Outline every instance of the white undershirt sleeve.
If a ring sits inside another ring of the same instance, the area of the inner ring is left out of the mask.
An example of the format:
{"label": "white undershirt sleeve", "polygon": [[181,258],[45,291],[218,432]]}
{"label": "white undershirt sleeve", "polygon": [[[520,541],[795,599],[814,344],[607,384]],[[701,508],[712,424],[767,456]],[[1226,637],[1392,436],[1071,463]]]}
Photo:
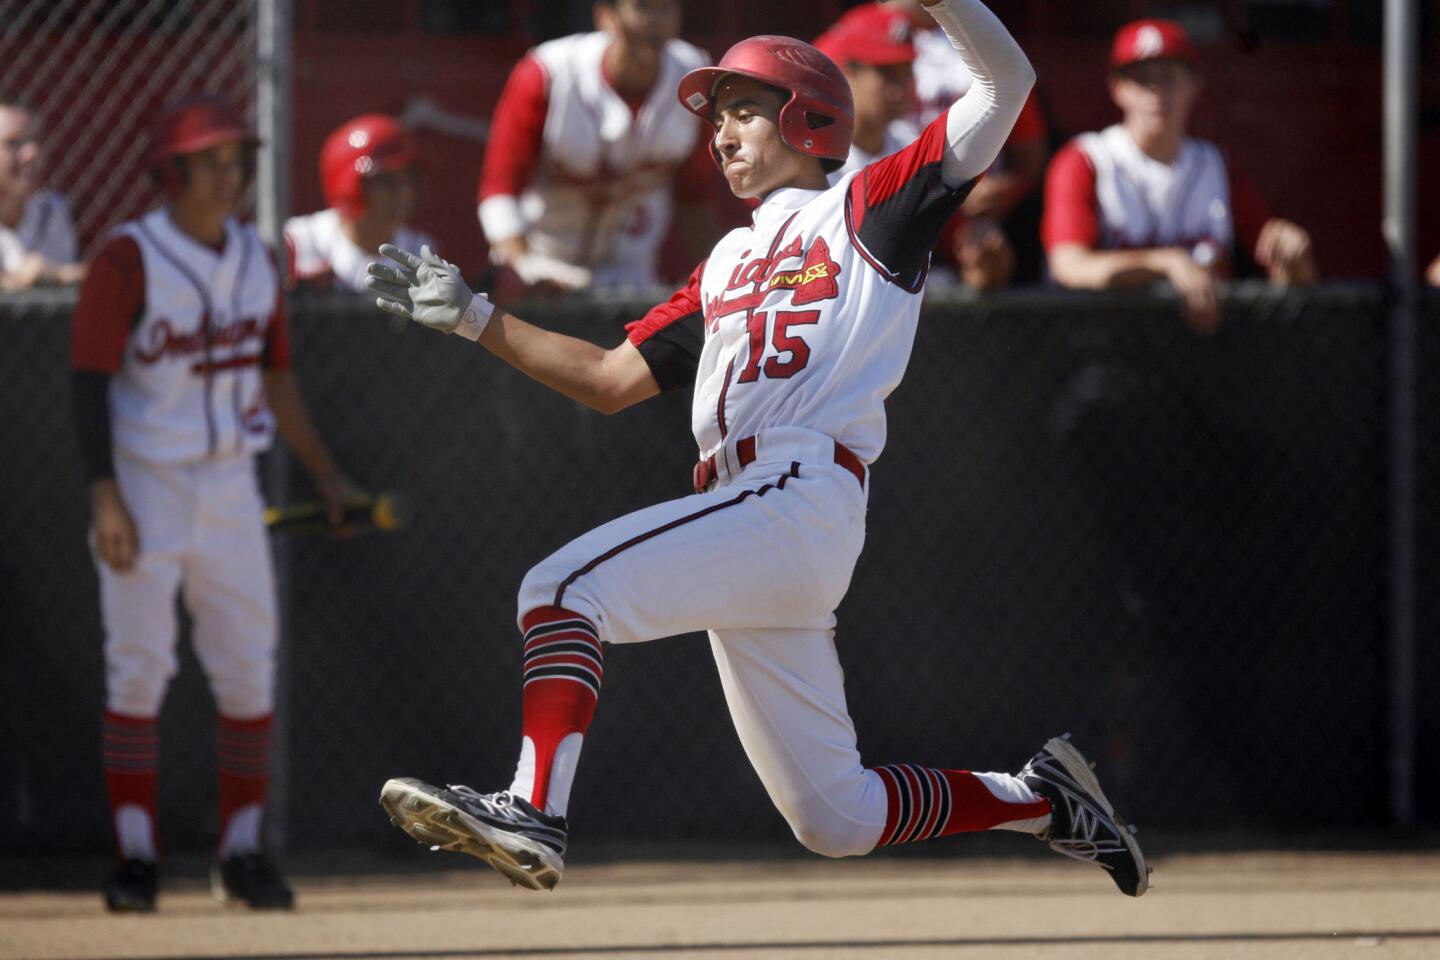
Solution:
{"label": "white undershirt sleeve", "polygon": [[942,176],[947,185],[954,188],[976,177],[990,167],[1006,141],[1035,82],[1035,72],[1029,60],[999,19],[979,0],[942,0],[925,8],[944,31],[974,78],[969,91],[948,109],[947,126],[949,148],[942,160]]}

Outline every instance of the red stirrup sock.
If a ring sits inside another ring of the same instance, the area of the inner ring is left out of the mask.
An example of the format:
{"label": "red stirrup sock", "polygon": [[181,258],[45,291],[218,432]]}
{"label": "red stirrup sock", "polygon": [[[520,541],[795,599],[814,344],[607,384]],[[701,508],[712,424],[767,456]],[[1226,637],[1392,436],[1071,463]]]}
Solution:
{"label": "red stirrup sock", "polygon": [[603,650],[594,625],[587,618],[561,607],[532,608],[523,618],[524,641],[523,739],[521,755],[511,792],[530,801],[540,811],[563,816],[568,805],[568,797],[583,738],[594,715],[603,677]]}
{"label": "red stirrup sock", "polygon": [[154,860],[158,857],[155,832],[159,742],[156,718],[127,716],[108,711],[104,713],[102,729],[102,748],[103,768],[119,857]]}
{"label": "red stirrup sock", "polygon": [[[992,788],[990,780],[1000,781],[1002,775],[977,775],[968,771],[936,769],[910,764],[895,764],[872,768],[885,784],[888,802],[886,824],[877,846],[919,841],[961,832],[973,832],[1008,826],[1034,833],[1043,828],[1052,809],[1044,798],[1020,799],[1034,794],[1008,774],[1003,776],[1004,784]],[[1008,797],[1000,796],[1008,789],[1016,794]]]}
{"label": "red stirrup sock", "polygon": [[219,772],[219,807],[220,829],[219,857],[223,859],[233,853],[255,853],[261,848],[260,825],[269,784],[273,721],[273,715],[268,715],[243,721],[221,715],[217,730],[217,757]]}

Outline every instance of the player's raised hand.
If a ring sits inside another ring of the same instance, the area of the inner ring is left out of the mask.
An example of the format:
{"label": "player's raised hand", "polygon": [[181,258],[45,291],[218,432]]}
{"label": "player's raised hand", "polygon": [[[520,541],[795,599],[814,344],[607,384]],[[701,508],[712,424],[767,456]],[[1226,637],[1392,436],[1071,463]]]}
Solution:
{"label": "player's raised hand", "polygon": [[478,296],[471,291],[456,266],[439,257],[425,245],[418,257],[390,244],[383,244],[379,252],[391,261],[371,263],[367,269],[367,287],[377,294],[377,307],[444,333],[457,333],[473,340],[477,339],[488,321],[493,308],[482,294]]}

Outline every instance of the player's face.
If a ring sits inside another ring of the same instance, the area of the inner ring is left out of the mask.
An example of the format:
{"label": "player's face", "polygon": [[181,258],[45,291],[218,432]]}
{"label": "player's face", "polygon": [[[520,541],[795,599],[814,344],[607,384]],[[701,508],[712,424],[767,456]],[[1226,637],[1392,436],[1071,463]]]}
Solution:
{"label": "player's face", "polygon": [[242,144],[231,142],[180,157],[184,170],[183,185],[173,201],[174,205],[186,207],[200,216],[224,216],[229,214],[241,198],[248,178],[249,149]]}
{"label": "player's face", "polygon": [[596,22],[599,29],[623,40],[632,51],[649,53],[657,58],[666,43],[679,35],[681,16],[680,0],[615,0],[611,3],[603,3],[596,7]]}
{"label": "player's face", "polygon": [[851,63],[846,65],[845,72],[851,88],[857,123],[862,125],[875,124],[885,125],[905,115],[913,99],[913,66],[909,63],[878,65]]}
{"label": "player's face", "polygon": [[1198,71],[1180,60],[1161,59],[1132,64],[1113,75],[1111,81],[1112,99],[1125,115],[1126,123],[1159,132],[1184,133],[1201,88],[1201,80]]}
{"label": "player's face", "polygon": [[411,167],[401,170],[391,171],[367,178],[363,182],[365,202],[365,216],[378,224],[384,224],[391,229],[410,220],[413,214],[417,193],[418,177],[415,169]]}
{"label": "player's face", "polygon": [[814,161],[789,147],[780,136],[779,117],[781,108],[788,99],[787,94],[752,79],[734,76],[721,82],[717,95],[714,144],[721,158],[724,174],[734,195],[740,198],[763,197],[771,191],[802,179]]}
{"label": "player's face", "polygon": [[15,196],[19,198],[27,197],[39,186],[40,166],[40,152],[36,139],[36,126],[30,113],[20,108],[0,106],[0,198]]}

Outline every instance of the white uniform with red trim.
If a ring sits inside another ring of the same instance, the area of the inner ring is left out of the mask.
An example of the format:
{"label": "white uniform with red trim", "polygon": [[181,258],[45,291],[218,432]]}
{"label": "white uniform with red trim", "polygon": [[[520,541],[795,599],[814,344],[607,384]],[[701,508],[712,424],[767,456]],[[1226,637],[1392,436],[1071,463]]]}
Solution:
{"label": "white uniform with red trim", "polygon": [[272,567],[252,455],[270,445],[275,425],[263,392],[262,367],[277,322],[278,278],[271,256],[252,227],[226,221],[224,251],[216,251],[180,232],[164,209],[119,227],[115,234],[137,243],[143,272],[143,307],[125,343],[123,362],[110,381],[115,475],[123,499],[138,527],[140,549],[134,569],[123,575],[97,559],[105,631],[108,709],[129,716],[155,716],[177,665],[174,599],[178,588],[194,619],[193,642],[224,717],[247,718],[269,714],[273,701],[273,655],[277,638]]}
{"label": "white uniform with red trim", "polygon": [[[521,587],[519,610],[554,605],[589,617],[606,643],[626,643],[707,630],[734,721],[748,756],[786,819],[828,833],[801,841],[843,853],[868,853],[885,829],[887,804],[883,777],[861,765],[834,646],[835,609],[843,597],[864,540],[867,468],[886,444],[885,398],[900,381],[910,356],[933,239],[974,183],[948,188],[940,178],[947,123],[942,117],[912,145],[820,191],[789,188],[771,193],[754,213],[753,226],[728,233],[684,288],[629,329],[662,389],[694,388],[693,429],[712,489],[619,518],[573,541],[532,570]],[[528,788],[524,762],[515,789]]]}
{"label": "white uniform with red trim", "polygon": [[671,180],[694,150],[701,129],[672,93],[685,73],[709,63],[706,53],[681,40],[667,42],[658,79],[637,115],[604,78],[602,59],[612,40],[606,33],[596,32],[560,38],[538,45],[529,55],[544,69],[546,108],[539,162],[532,178],[519,195],[498,194],[482,198],[479,214],[489,242],[524,235],[532,255],[593,270],[593,282],[601,285],[654,284],[657,252],[669,226],[672,211]]}
{"label": "white uniform with red trim", "polygon": [[1095,177],[1095,192],[1104,234],[1101,245],[1106,248],[1137,248],[1180,245],[1191,247],[1205,241],[1225,252],[1235,239],[1226,159],[1216,145],[1196,138],[1186,138],[1174,163],[1164,163],[1146,156],[1123,126],[1113,125],[1101,131],[1078,135],[1075,142],[1089,161]]}
{"label": "white uniform with red trim", "polygon": [[[311,214],[292,217],[285,224],[284,232],[292,260],[291,280],[303,283],[333,283],[341,289],[364,292],[367,265],[383,259],[376,251],[365,251],[345,233],[339,211],[328,208]],[[432,237],[422,231],[402,224],[389,242],[407,252],[419,255],[422,247],[427,245],[438,253],[439,248]]]}

